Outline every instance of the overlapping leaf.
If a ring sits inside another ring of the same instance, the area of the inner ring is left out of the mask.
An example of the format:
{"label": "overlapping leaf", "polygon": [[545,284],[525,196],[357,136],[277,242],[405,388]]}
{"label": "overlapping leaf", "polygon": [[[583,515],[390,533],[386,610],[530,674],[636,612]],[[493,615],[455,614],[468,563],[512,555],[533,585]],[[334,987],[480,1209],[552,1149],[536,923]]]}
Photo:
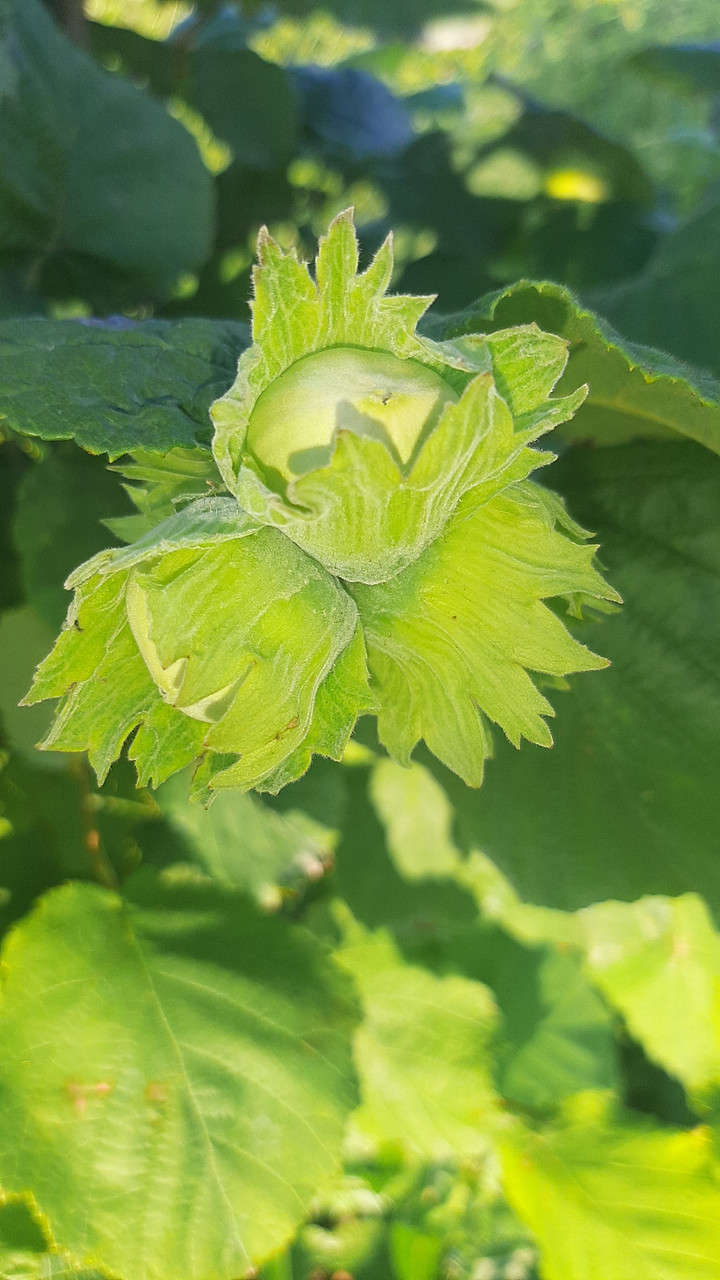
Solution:
{"label": "overlapping leaf", "polygon": [[[477,925],[463,922],[456,913],[453,936],[432,942],[431,956],[442,954],[446,968],[489,983],[503,1016],[494,1055],[494,1070],[498,1091],[508,1100],[536,1109],[551,1109],[568,1095],[587,1089],[613,1088],[618,1082],[610,1013],[582,970],[580,957],[566,947],[536,945],[542,938],[523,938],[523,946],[511,935],[516,918],[509,910],[505,916],[491,888],[479,898],[483,915]],[[392,861],[408,881],[426,880],[438,888],[444,875],[477,891],[477,856],[465,862],[452,841],[453,810],[445,793],[425,766],[414,763],[408,769],[381,758],[372,770],[370,787],[373,803],[382,819]],[[546,930],[549,943],[565,942],[564,935]],[[416,949],[422,954],[422,941],[418,939]],[[500,919],[502,929],[492,922]]]}
{"label": "overlapping leaf", "polygon": [[206,886],[160,893],[151,882],[139,882],[128,902],[92,886],[71,885],[51,893],[13,934],[5,946],[0,1085],[4,1119],[0,1148],[0,1181],[6,1194],[31,1189],[56,1243],[80,1263],[141,1280],[231,1280],[284,1244],[303,1219],[310,1199],[335,1173],[346,1115],[356,1100],[349,1045],[357,1013],[348,983],[307,934],[256,911],[247,901]]}
{"label": "overlapping leaf", "polygon": [[[641,1043],[647,1055],[683,1083],[700,1106],[705,1105],[720,1080],[720,939],[702,897],[689,893],[678,898],[644,897],[635,902],[600,901],[573,914],[522,903],[498,869],[477,849],[465,860],[452,839],[453,810],[446,794],[429,771],[416,763],[407,770],[383,759],[374,766],[370,784],[373,801],[382,818],[392,859],[408,880],[450,876],[473,891],[484,918],[496,921],[515,938],[535,946],[544,943],[560,948],[540,976],[549,1015],[540,1035],[526,1039],[505,1071],[504,1087],[511,1092],[529,1089],[537,1106],[552,1077],[569,1079],[574,1068],[579,1089],[593,1087],[589,1078],[582,1084],[583,1044],[595,1040],[589,1060],[600,1068],[603,1041],[592,1035],[592,1022],[599,1031],[603,1012],[586,999],[588,981],[622,1014],[632,1035]],[[498,983],[481,971],[496,991],[504,1013],[508,997],[518,1014],[522,1010],[523,994],[528,1007],[538,995],[529,979],[520,980],[517,959],[502,941],[496,942]],[[573,1028],[576,1043],[565,1053],[566,1028]],[[465,951],[482,954],[477,940]]]}
{"label": "overlapping leaf", "polygon": [[362,1102],[353,1123],[370,1143],[396,1142],[411,1152],[429,1159],[485,1153],[496,1104],[490,1078],[490,1047],[497,1017],[491,994],[482,984],[457,976],[435,977],[423,969],[404,963],[390,935],[382,931],[371,934],[351,919],[346,910],[339,912],[346,938],[336,955],[341,965],[354,976],[364,1007],[364,1021],[356,1034],[355,1051],[361,1085]]}
{"label": "overlapping leaf", "polygon": [[706,1130],[677,1132],[621,1123],[614,1125],[602,1114],[571,1122],[559,1130],[535,1134],[518,1127],[510,1131],[503,1145],[504,1184],[511,1204],[536,1235],[541,1251],[541,1274],[549,1280],[633,1280],[640,1275],[646,1280],[715,1280],[720,1249],[720,1177]]}
{"label": "overlapping leaf", "polygon": [[216,138],[222,139],[231,148],[235,163],[260,171],[287,161],[297,141],[297,106],[288,72],[274,63],[266,61],[246,46],[247,29],[239,19],[233,32],[234,12],[226,9],[214,33],[212,22],[186,21],[182,34],[183,58],[178,57],[177,47],[173,42],[147,38],[130,29],[96,22],[88,24],[91,46],[96,56],[107,64],[108,60],[119,60],[125,73],[149,85],[154,94],[164,99],[179,94],[206,121]]}
{"label": "overlapping leaf", "polygon": [[553,752],[524,749],[519,756],[498,737],[482,791],[473,794],[445,773],[442,779],[457,813],[455,832],[462,849],[480,849],[498,864],[525,901],[572,910],[607,898],[633,899],[649,893],[675,896],[691,890],[703,893],[714,910],[720,902],[720,875],[715,836],[720,820],[720,794],[717,787],[720,694],[717,671],[720,619],[718,612],[720,461],[693,442],[644,442],[604,449],[572,450],[553,468],[553,478],[575,515],[597,531],[605,566],[626,603],[620,613],[601,621],[572,624],[576,635],[591,647],[601,646],[613,664],[600,678],[577,681],[571,695],[549,689],[546,694],[558,711]]}
{"label": "overlapping leaf", "polygon": [[209,404],[233,382],[238,356],[248,342],[246,326],[226,321],[194,320],[83,324],[77,321],[55,321],[40,319],[13,319],[0,322],[0,421],[16,432],[48,440],[72,439],[89,452],[109,454],[110,458],[139,449],[164,453],[176,446],[189,447],[209,440],[211,427],[208,415]]}
{"label": "overlapping leaf", "polygon": [[10,82],[0,100],[0,234],[5,260],[21,270],[26,285],[39,287],[52,296],[85,296],[104,309],[170,293],[179,274],[199,266],[209,251],[212,228],[212,183],[195,143],[186,130],[157,103],[120,78],[107,74],[60,33],[40,0],[14,0],[11,5]]}
{"label": "overlapping leaf", "polygon": [[592,980],[622,1012],[633,1035],[641,1042],[649,1055],[683,1082],[695,1096],[714,1090],[720,1082],[720,937],[700,896],[688,894],[676,899],[645,898],[635,903],[606,902],[596,904],[578,914],[578,929],[586,960],[586,970]]}
{"label": "overlapping leaf", "polygon": [[[433,332],[450,336],[532,323],[562,336],[569,342],[569,363],[557,389],[568,391],[585,382],[589,387],[588,396],[571,421],[562,426],[562,434],[572,440],[614,444],[641,437],[687,436],[720,453],[720,384],[716,379],[659,351],[634,344],[574,298],[566,288],[547,282],[520,282],[503,291],[488,296],[461,315],[433,323]],[[664,304],[650,306],[656,330],[625,322],[623,295],[619,294],[610,316],[630,338],[654,342],[690,360],[714,369],[714,363],[703,356],[703,345],[693,342],[680,350],[661,330],[666,321],[677,336],[686,328],[678,322],[677,306]],[[627,308],[631,307],[637,288],[628,292]]]}

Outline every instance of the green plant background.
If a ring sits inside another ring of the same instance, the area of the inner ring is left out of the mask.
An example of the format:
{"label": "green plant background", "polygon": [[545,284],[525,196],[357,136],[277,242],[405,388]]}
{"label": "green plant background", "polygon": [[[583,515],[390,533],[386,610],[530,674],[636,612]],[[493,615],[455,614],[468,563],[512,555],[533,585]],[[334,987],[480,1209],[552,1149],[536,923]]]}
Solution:
{"label": "green plant background", "polygon": [[[466,0],[332,0],[264,6],[155,0],[0,0],[0,932],[0,1276],[9,1280],[241,1280],[720,1280],[720,861],[720,681],[720,34],[715,0]],[[334,215],[354,204],[363,264],[395,229],[395,291],[438,294],[423,331],[436,341],[534,323],[570,344],[561,394],[588,383],[588,399],[551,442],[559,457],[546,479],[600,546],[600,568],[624,599],[622,611],[573,621],[574,635],[613,665],[542,689],[555,709],[553,749],[510,745],[497,730],[482,787],[472,790],[421,747],[408,770],[389,760],[364,716],[340,764],[321,759],[276,797],[225,792],[208,808],[189,803],[187,775],[141,790],[125,755],[99,787],[84,755],[37,751],[52,710],[17,707],[68,610],[64,580],[79,563],[160,523],[178,500],[212,491],[210,405],[230,387],[249,337],[250,272],[260,225],[309,260]]]}

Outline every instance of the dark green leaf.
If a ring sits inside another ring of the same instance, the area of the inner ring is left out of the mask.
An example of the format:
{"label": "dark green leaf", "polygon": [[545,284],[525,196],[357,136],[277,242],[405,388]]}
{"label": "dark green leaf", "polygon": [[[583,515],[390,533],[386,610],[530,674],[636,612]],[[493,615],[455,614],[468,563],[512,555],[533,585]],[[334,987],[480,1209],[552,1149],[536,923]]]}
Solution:
{"label": "dark green leaf", "polygon": [[[357,767],[347,770],[346,797],[342,834],[336,854],[337,863],[335,881],[339,893],[349,905],[355,917],[372,929],[381,925],[393,927],[404,938],[425,940],[445,935],[450,930],[476,919],[477,909],[471,895],[447,879],[411,884],[397,868],[386,847],[383,828],[370,802],[366,768]],[[287,789],[285,803],[299,803],[293,796],[305,786],[304,781]]]}
{"label": "dark green leaf", "polygon": [[720,376],[720,345],[718,341],[718,329],[720,325],[720,292],[717,285],[720,268],[720,202],[716,193],[697,212],[664,237],[643,273],[637,278],[596,296],[598,306],[620,330],[634,341],[651,344]]}
{"label": "dark green leaf", "polygon": [[12,539],[12,524],[15,508],[18,484],[29,460],[22,452],[11,444],[0,439],[0,562],[2,569],[0,576],[0,610],[18,606],[22,600],[22,587],[20,557]]}
{"label": "dark green leaf", "polygon": [[0,104],[0,239],[4,252],[25,267],[28,284],[56,296],[79,295],[104,308],[170,292],[178,275],[199,265],[208,253],[212,226],[212,185],[193,138],[164,109],[124,80],[105,73],[60,34],[39,0],[15,0],[12,8],[11,83]]}
{"label": "dark green leaf", "polygon": [[19,755],[13,755],[0,773],[0,933],[27,912],[37,895],[69,878],[111,880],[124,877],[137,866],[139,856],[137,840],[142,828],[158,814],[150,802],[128,784],[123,769],[118,766],[101,791],[96,788],[86,761],[77,756],[63,768],[49,769]]}
{"label": "dark green leaf", "polygon": [[296,114],[295,99],[287,73],[282,68],[264,60],[249,49],[233,50],[210,46],[195,49],[189,57],[187,96],[193,107],[200,112],[216,135],[228,143],[238,164],[264,169],[272,168],[288,159],[292,151],[296,133]]}
{"label": "dark green leaf", "polygon": [[56,630],[61,625],[72,596],[63,589],[64,580],[77,565],[114,541],[100,522],[106,517],[123,516],[132,509],[118,477],[107,469],[100,460],[67,444],[55,450],[26,472],[19,487],[13,528],[16,544],[20,549],[25,596],[40,618]]}
{"label": "dark green leaf", "polygon": [[127,27],[88,21],[86,28],[92,52],[101,63],[112,64],[119,58],[123,70],[134,79],[146,84],[157,97],[168,97],[176,90],[178,76],[183,64],[182,51],[175,50],[166,42],[148,38]]}
{"label": "dark green leaf", "polygon": [[266,170],[287,161],[297,140],[296,99],[287,72],[281,67],[265,60],[236,40],[211,35],[211,22],[193,32],[192,25],[183,29],[181,40],[163,42],[146,38],[131,30],[92,22],[90,27],[93,51],[102,58],[119,58],[124,70],[135,79],[148,84],[154,93],[162,97],[178,94],[202,115],[214,134],[230,146],[237,163]]}
{"label": "dark green leaf", "polygon": [[49,625],[31,607],[24,606],[6,611],[0,617],[0,662],[3,674],[0,684],[0,711],[2,718],[2,736],[4,743],[31,757],[39,768],[59,767],[63,758],[55,753],[40,753],[35,751],[35,745],[43,739],[50,728],[51,718],[46,707],[20,707],[19,703],[26,692],[35,668],[45,655],[53,641],[56,628]]}
{"label": "dark green leaf", "polygon": [[464,847],[481,849],[503,869],[525,900],[571,909],[609,897],[632,899],[646,893],[702,892],[714,908],[720,908],[720,869],[716,836],[720,823],[719,763],[720,681],[717,657],[720,639],[720,459],[689,443],[644,443],[601,450],[572,450],[554,467],[554,478],[574,516],[597,531],[607,572],[625,600],[616,617],[576,625],[576,633],[611,657],[611,669],[594,679],[574,681],[571,693],[548,693],[557,710],[554,748],[546,753],[528,745],[518,753],[497,734],[483,789],[475,793],[443,773],[444,784],[457,808],[457,833]]}
{"label": "dark green leaf", "polygon": [[[720,453],[720,382],[657,351],[633,345],[575,299],[567,289],[551,283],[522,281],[505,290],[488,296],[460,315],[434,321],[432,329],[449,336],[531,323],[564,337],[571,343],[567,369],[556,390],[565,392],[585,382],[590,392],[571,422],[560,428],[565,438],[611,445],[642,436],[686,435]],[[667,323],[677,324],[677,317],[672,313]],[[637,334],[643,340],[653,335]]]}
{"label": "dark green leaf", "polygon": [[592,177],[604,187],[603,198],[615,201],[649,203],[652,198],[652,185],[635,155],[626,146],[606,136],[571,112],[551,109],[516,89],[524,108],[522,116],[499,141],[501,148],[516,148],[541,163],[547,175],[559,170],[579,171]]}
{"label": "dark green leaf", "polygon": [[245,325],[204,320],[158,321],[124,325],[26,319],[0,322],[0,423],[4,420],[17,432],[47,439],[71,439],[92,453],[106,452],[113,458],[139,447],[160,452],[209,440],[211,433],[209,405],[233,382],[238,358],[249,338]]}
{"label": "dark green leaf", "polygon": [[685,89],[714,94],[720,92],[720,40],[682,44],[661,44],[651,45],[631,55],[628,59],[629,66],[655,80]]}

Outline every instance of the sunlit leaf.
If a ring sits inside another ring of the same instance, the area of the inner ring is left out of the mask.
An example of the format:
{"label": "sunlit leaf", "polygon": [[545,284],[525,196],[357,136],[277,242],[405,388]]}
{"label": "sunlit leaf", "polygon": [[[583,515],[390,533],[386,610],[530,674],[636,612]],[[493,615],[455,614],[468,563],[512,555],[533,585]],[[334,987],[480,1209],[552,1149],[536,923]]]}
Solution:
{"label": "sunlit leaf", "polygon": [[536,1235],[541,1251],[540,1273],[548,1280],[634,1280],[639,1275],[648,1280],[715,1280],[720,1242],[720,1177],[711,1153],[708,1135],[704,1130],[677,1132],[629,1124],[607,1125],[602,1115],[545,1133],[532,1133],[519,1127],[510,1130],[503,1147],[504,1181],[511,1204]]}
{"label": "sunlit leaf", "polygon": [[356,1034],[355,1047],[362,1101],[352,1123],[372,1143],[394,1142],[427,1158],[479,1154],[487,1150],[487,1125],[494,1115],[495,1100],[490,1080],[490,1047],[496,1024],[496,1011],[491,995],[484,985],[456,976],[436,978],[423,969],[405,963],[388,933],[381,931],[371,935],[343,912],[345,938],[336,958],[355,978],[364,1009],[364,1021]]}
{"label": "sunlit leaf", "polygon": [[256,912],[246,901],[204,886],[161,892],[140,881],[130,902],[91,886],[68,886],[49,895],[9,939],[4,950],[3,1043],[8,1050],[0,1056],[0,1090],[5,1118],[0,1146],[0,1180],[6,1193],[31,1187],[56,1242],[80,1261],[144,1280],[232,1280],[292,1236],[314,1194],[335,1173],[345,1118],[355,1098],[349,1047],[355,1012],[347,983],[306,933]]}

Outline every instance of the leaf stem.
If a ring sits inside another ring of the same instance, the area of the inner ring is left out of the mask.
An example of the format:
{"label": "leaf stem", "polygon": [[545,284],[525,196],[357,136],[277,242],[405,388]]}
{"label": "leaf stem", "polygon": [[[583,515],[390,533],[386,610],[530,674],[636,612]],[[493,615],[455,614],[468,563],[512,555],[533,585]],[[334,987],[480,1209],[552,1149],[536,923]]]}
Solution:
{"label": "leaf stem", "polygon": [[114,891],[119,890],[119,882],[114,868],[103,847],[100,833],[96,820],[96,813],[93,803],[93,790],[88,762],[83,755],[73,755],[69,769],[81,788],[81,802],[84,827],[83,844],[89,860],[91,874],[101,885]]}

